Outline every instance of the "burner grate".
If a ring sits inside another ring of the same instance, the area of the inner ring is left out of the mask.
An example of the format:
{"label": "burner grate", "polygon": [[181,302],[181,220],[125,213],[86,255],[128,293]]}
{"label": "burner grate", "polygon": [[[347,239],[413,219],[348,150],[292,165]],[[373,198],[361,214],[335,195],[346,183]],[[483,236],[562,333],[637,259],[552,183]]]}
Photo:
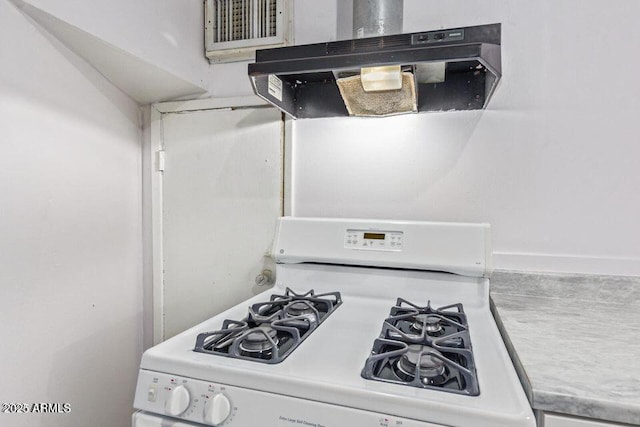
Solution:
{"label": "burner grate", "polygon": [[389,317],[384,321],[380,337],[375,340],[372,351],[361,374],[362,378],[474,396],[479,395],[479,388],[466,315],[461,304],[455,304],[433,309],[428,301],[427,307],[421,307],[399,297],[396,306],[392,307]]}
{"label": "burner grate", "polygon": [[223,321],[222,329],[210,332],[202,333],[197,336],[194,351],[272,364],[281,362],[329,316],[342,303],[340,292],[317,294],[312,290],[300,295],[287,287],[284,295],[271,295],[270,301],[253,304],[249,307],[247,317],[240,321],[227,319]]}

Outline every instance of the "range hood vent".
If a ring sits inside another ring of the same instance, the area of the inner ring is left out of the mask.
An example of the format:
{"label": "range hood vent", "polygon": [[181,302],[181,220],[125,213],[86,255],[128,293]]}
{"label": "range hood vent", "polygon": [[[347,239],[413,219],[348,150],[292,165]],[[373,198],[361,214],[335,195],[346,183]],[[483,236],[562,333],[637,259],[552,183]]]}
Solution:
{"label": "range hood vent", "polygon": [[[262,50],[257,50],[255,63],[249,64],[248,69],[255,93],[294,118],[339,117],[353,115],[375,116],[414,112],[447,111],[485,109],[501,76],[501,24],[486,25],[406,34],[400,34]],[[351,91],[344,91],[345,86],[356,87],[352,80],[361,74],[361,70],[384,66],[399,66],[403,83],[413,86],[394,90],[369,92],[361,86]],[[387,100],[398,100],[398,90],[415,97],[408,101],[416,107],[399,111],[383,107]]]}

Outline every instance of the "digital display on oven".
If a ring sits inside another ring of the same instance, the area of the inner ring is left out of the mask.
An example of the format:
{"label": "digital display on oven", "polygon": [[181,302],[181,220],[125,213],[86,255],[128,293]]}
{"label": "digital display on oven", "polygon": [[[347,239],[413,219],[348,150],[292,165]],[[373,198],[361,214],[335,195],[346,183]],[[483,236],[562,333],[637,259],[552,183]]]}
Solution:
{"label": "digital display on oven", "polygon": [[363,237],[365,239],[384,240],[385,238],[385,234],[383,233],[371,233],[365,232]]}

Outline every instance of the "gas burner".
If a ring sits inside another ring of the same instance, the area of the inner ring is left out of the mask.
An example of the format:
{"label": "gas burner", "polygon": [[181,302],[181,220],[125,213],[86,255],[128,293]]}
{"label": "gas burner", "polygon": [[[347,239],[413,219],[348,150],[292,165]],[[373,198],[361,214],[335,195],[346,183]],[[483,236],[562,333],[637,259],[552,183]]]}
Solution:
{"label": "gas burner", "polygon": [[312,302],[307,301],[303,300],[299,300],[288,304],[284,308],[284,313],[286,317],[294,317],[303,316],[308,318],[312,321],[317,320],[318,312],[315,308]]}
{"label": "gas burner", "polygon": [[466,317],[461,303],[433,309],[428,301],[427,307],[421,307],[399,298],[390,312],[390,317],[384,321],[381,335],[374,343],[371,355],[366,362],[362,374],[363,378],[469,395],[479,395],[479,390]]}
{"label": "gas burner", "polygon": [[403,379],[410,382],[414,380],[416,375],[416,367],[418,370],[420,380],[426,384],[436,384],[444,382],[446,370],[445,364],[442,358],[442,353],[432,348],[418,345],[410,345],[408,349],[395,364],[396,372],[399,378]]}
{"label": "gas burner", "polygon": [[342,303],[339,292],[315,295],[313,290],[300,295],[287,287],[284,295],[271,295],[269,301],[253,304],[249,308],[247,317],[241,321],[225,320],[220,330],[198,334],[194,351],[273,364],[281,362],[308,336]]}
{"label": "gas burner", "polygon": [[430,340],[444,338],[439,341],[441,345],[458,348],[465,348],[468,344],[464,342],[466,338],[458,333],[467,331],[467,320],[460,303],[435,309],[428,303],[426,307],[420,307],[399,297],[396,304],[391,310],[390,317],[385,320],[382,332],[384,337],[413,343],[430,342]]}
{"label": "gas burner", "polygon": [[444,333],[443,328],[440,317],[424,314],[418,314],[413,317],[414,321],[410,326],[411,329],[419,333],[425,332],[429,335],[440,335]]}
{"label": "gas burner", "polygon": [[267,324],[265,324],[248,330],[245,334],[244,339],[240,341],[239,348],[243,351],[249,353],[256,353],[263,354],[272,350],[278,343],[278,331]]}

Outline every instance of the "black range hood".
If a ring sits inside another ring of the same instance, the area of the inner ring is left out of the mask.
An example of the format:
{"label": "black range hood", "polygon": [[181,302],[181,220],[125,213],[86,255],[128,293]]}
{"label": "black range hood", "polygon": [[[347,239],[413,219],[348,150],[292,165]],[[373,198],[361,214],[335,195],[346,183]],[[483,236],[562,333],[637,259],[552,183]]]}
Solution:
{"label": "black range hood", "polygon": [[[400,65],[404,75],[413,79],[414,105],[413,112],[485,109],[501,76],[501,24],[486,25],[374,37],[261,50],[256,51],[256,61],[247,67],[255,93],[294,118],[338,117],[351,115],[337,81],[346,76],[360,75],[360,68],[393,65]],[[387,91],[391,97],[393,91]]]}

